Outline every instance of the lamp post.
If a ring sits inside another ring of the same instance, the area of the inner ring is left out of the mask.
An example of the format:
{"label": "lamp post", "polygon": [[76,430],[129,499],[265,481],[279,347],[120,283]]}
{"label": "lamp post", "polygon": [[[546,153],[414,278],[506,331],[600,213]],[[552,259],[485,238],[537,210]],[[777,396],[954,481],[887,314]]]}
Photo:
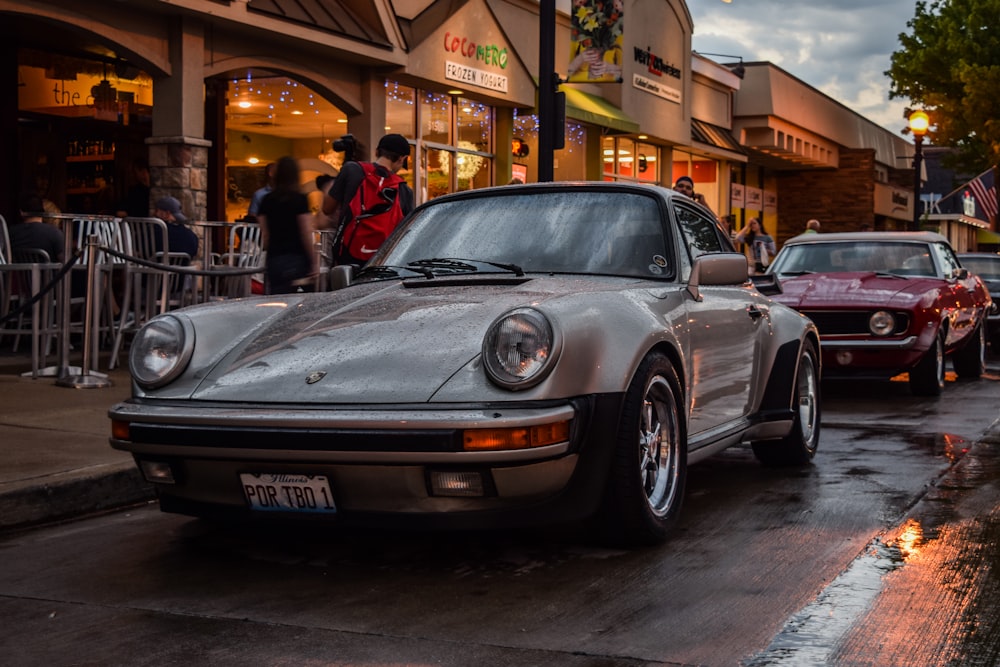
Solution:
{"label": "lamp post", "polygon": [[923,156],[922,151],[923,140],[929,126],[929,117],[923,110],[916,110],[909,114],[908,121],[909,129],[913,133],[915,149],[913,164],[914,168],[914,201],[913,218],[911,224],[911,231],[920,231],[920,214],[921,176]]}

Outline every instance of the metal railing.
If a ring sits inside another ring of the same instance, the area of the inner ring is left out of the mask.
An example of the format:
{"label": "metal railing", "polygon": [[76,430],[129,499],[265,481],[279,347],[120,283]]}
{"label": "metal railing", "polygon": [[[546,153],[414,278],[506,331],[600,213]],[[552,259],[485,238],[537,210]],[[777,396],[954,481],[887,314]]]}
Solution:
{"label": "metal railing", "polygon": [[[67,259],[53,277],[34,294],[14,310],[0,317],[0,325],[24,314],[49,293],[62,290],[55,302],[60,305],[57,317],[60,342],[56,366],[38,370],[33,367],[31,377],[46,376],[55,376],[57,385],[78,388],[111,386],[104,374],[97,372],[94,367],[93,352],[95,348],[97,321],[97,301],[103,296],[97,293],[97,282],[98,258],[102,254],[164,273],[173,273],[188,276],[217,277],[250,275],[261,272],[262,267],[215,266],[199,268],[195,266],[170,265],[130,255],[101,244],[96,234],[88,236],[86,248],[71,249],[71,234],[64,233],[67,239],[66,252]],[[70,339],[72,319],[70,306],[71,292],[66,276],[84,255],[87,259],[87,274],[83,332],[83,361],[80,368],[70,367]],[[60,216],[75,221],[82,220],[85,216]],[[8,265],[4,266],[30,269],[28,265]]]}

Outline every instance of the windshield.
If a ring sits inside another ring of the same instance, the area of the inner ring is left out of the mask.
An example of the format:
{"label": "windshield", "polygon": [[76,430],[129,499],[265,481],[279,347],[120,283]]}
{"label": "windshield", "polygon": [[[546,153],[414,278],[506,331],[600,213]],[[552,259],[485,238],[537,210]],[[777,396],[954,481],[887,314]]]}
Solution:
{"label": "windshield", "polygon": [[664,277],[672,274],[656,198],[638,193],[572,190],[555,191],[525,191],[433,203],[414,215],[403,230],[381,249],[369,266],[407,267],[412,264],[439,269],[442,259],[459,259],[481,272],[499,272],[513,266],[527,272],[576,273],[649,277]]}
{"label": "windshield", "polygon": [[785,275],[815,273],[872,272],[890,273],[902,276],[938,276],[927,244],[903,242],[860,242],[808,243],[789,245],[783,248],[776,259],[771,272]]}
{"label": "windshield", "polygon": [[965,256],[960,258],[961,264],[971,272],[979,276],[984,279],[992,280],[996,280],[1000,279],[1000,256],[995,258],[981,257],[973,257]]}

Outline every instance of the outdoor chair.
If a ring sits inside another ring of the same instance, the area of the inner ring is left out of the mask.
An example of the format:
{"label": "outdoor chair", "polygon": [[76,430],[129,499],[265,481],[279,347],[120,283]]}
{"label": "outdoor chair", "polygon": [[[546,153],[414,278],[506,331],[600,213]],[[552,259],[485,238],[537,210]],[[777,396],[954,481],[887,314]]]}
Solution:
{"label": "outdoor chair", "polygon": [[[6,253],[0,253],[0,274],[3,280],[3,309],[0,315],[11,320],[3,322],[2,333],[14,335],[12,350],[16,354],[22,335],[31,335],[32,378],[37,378],[51,350],[54,337],[56,333],[55,300],[52,289],[42,292],[61,268],[60,263],[53,263],[46,251],[39,249],[17,249],[10,252],[11,262],[7,261]],[[27,304],[33,301],[28,311]],[[37,295],[42,295],[35,301]]]}
{"label": "outdoor chair", "polygon": [[[259,267],[263,269],[265,262],[265,253],[262,246],[260,225],[255,223],[236,223],[229,229],[228,252],[213,256],[213,265],[220,267],[231,267],[244,268]],[[213,282],[211,292],[214,297],[231,298],[246,297],[252,293],[251,284],[254,273],[242,275],[223,275],[212,277]]]}
{"label": "outdoor chair", "polygon": [[161,265],[162,269],[126,261],[124,269],[122,301],[108,368],[112,369],[117,366],[120,353],[126,333],[133,333],[153,316],[193,302],[193,293],[186,287],[192,284],[190,277],[170,270],[170,266],[187,266],[191,260],[189,254],[170,252],[167,224],[159,218],[126,218],[119,222],[125,255]]}

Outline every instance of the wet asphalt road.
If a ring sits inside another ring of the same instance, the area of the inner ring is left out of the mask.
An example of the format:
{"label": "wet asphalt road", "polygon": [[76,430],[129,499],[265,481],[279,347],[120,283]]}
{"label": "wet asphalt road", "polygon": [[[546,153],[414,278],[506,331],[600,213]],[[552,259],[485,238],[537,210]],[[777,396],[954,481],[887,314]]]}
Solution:
{"label": "wet asphalt road", "polygon": [[682,525],[672,540],[658,548],[628,552],[604,548],[571,529],[487,534],[334,534],[226,529],[145,507],[0,537],[0,640],[6,664],[255,665],[707,665],[1000,665],[998,542],[1000,538],[1000,436],[994,435],[1000,402],[1000,361],[991,358],[991,372],[979,382],[950,382],[941,400],[913,398],[904,383],[825,385],[823,431],[815,465],[804,471],[762,469],[746,449],[733,449],[692,469]]}

